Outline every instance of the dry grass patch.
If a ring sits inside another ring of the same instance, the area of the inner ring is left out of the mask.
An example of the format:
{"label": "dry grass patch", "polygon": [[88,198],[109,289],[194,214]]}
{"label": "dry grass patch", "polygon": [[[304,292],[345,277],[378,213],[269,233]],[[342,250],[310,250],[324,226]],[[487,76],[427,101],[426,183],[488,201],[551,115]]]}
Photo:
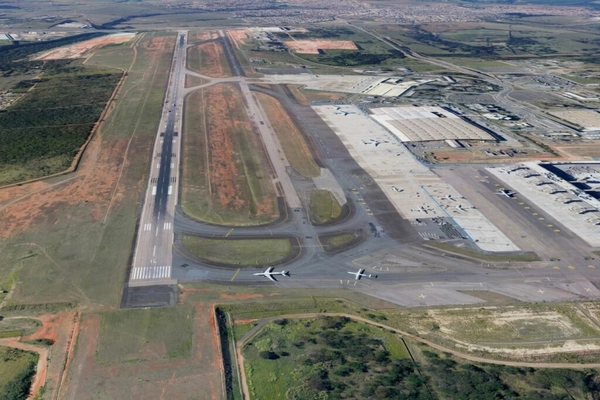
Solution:
{"label": "dry grass patch", "polygon": [[272,97],[261,93],[255,93],[260,103],[267,115],[270,122],[278,136],[286,156],[290,164],[297,172],[306,177],[316,177],[320,175],[320,169],[316,162],[299,129],[289,116],[278,101]]}
{"label": "dry grass patch", "polygon": [[250,225],[271,222],[279,217],[275,191],[270,175],[263,145],[248,117],[242,95],[238,85],[223,84],[196,91],[186,98],[184,129],[184,161],[182,207],[187,214],[195,218],[216,224]]}

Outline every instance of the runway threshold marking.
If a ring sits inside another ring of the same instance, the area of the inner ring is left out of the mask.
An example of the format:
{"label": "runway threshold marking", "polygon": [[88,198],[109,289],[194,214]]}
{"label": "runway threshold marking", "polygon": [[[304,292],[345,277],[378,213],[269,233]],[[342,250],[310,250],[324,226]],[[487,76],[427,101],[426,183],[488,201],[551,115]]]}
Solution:
{"label": "runway threshold marking", "polygon": [[239,267],[232,277],[230,281],[233,281],[236,277],[240,271],[242,269],[240,268]]}
{"label": "runway threshold marking", "polygon": [[233,232],[234,228],[231,228],[226,234],[224,237],[227,237]]}

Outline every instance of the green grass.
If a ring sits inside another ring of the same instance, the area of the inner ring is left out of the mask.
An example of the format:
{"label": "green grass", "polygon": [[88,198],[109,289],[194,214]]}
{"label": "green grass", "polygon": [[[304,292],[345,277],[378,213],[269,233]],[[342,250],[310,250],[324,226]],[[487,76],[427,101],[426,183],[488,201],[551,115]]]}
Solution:
{"label": "green grass", "polygon": [[313,220],[318,224],[325,224],[332,223],[342,215],[342,208],[331,192],[324,190],[315,190],[311,192],[310,205],[310,210]]}
{"label": "green grass", "polygon": [[342,247],[352,242],[357,238],[357,234],[340,234],[342,235],[328,236],[323,239],[325,243],[330,250],[330,251],[340,247]]}
{"label": "green grass", "polygon": [[511,261],[518,262],[529,262],[540,261],[539,256],[533,252],[528,252],[521,254],[487,254],[479,252],[475,250],[454,246],[451,244],[443,242],[430,242],[425,245],[428,246],[454,253],[490,262],[507,262]]}
{"label": "green grass", "polygon": [[320,168],[316,163],[312,154],[298,127],[287,114],[285,110],[277,100],[267,95],[258,92],[256,95],[280,141],[287,159],[292,167],[299,173],[306,177],[316,177],[320,175]]}
{"label": "green grass", "polygon": [[282,261],[291,254],[293,250],[290,239],[212,239],[190,236],[183,236],[183,243],[187,251],[204,260],[222,264],[245,266],[273,264]]}
{"label": "green grass", "polygon": [[37,354],[7,347],[0,346],[0,398],[5,399],[26,399],[33,379],[38,358]]}
{"label": "green grass", "polygon": [[241,339],[244,335],[245,334],[255,326],[255,323],[248,323],[244,324],[233,324],[234,339],[237,341]]}
{"label": "green grass", "polygon": [[102,322],[96,350],[96,360],[100,363],[134,362],[161,359],[170,359],[186,357],[190,355],[192,344],[192,331],[194,314],[193,308],[185,306],[180,306],[173,308],[162,308],[123,310],[101,313]]}
{"label": "green grass", "polygon": [[[132,247],[142,182],[147,172],[148,160],[157,130],[170,65],[175,35],[156,32],[144,36],[138,47],[138,58],[127,77],[114,109],[102,125],[102,148],[107,149],[104,156],[113,157],[109,169],[116,171],[107,179],[100,167],[105,168],[108,162],[101,158],[95,171],[91,171],[86,178],[87,191],[80,192],[85,201],[81,197],[74,203],[64,198],[54,199],[46,195],[30,207],[39,215],[34,221],[24,218],[24,223],[14,222],[21,228],[7,239],[0,239],[0,251],[3,261],[0,265],[0,276],[5,276],[12,270],[19,270],[18,283],[9,304],[37,304],[65,302],[118,306],[122,290],[122,284]],[[121,166],[123,170],[116,191],[118,195],[105,219],[108,206]],[[150,45],[153,40],[162,40],[165,36],[169,39],[164,48]],[[124,150],[129,145],[127,160],[124,160]],[[49,183],[56,183],[60,178],[53,178]],[[64,196],[76,192],[75,187]]]}

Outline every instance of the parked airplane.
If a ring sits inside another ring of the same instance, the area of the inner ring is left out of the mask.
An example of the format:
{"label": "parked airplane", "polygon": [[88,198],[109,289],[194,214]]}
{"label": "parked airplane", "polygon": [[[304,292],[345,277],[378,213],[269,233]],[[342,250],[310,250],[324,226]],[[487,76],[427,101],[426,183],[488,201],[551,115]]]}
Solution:
{"label": "parked airplane", "polygon": [[442,199],[453,200],[451,201],[455,201],[457,200],[453,197],[452,196],[451,194],[447,194],[446,196],[442,197]]}
{"label": "parked airplane", "polygon": [[470,206],[472,207],[464,208],[462,205],[459,205],[455,206],[456,209],[460,211],[465,211],[465,212],[469,210],[469,209],[473,209],[474,207]]}
{"label": "parked airplane", "polygon": [[376,147],[380,145],[381,144],[389,143],[389,141],[385,140],[380,140],[371,139],[367,140],[362,140],[362,143],[366,145],[373,145]]}
{"label": "parked airplane", "polygon": [[263,272],[258,273],[254,273],[253,275],[258,276],[263,276],[273,281],[278,281],[272,276],[277,275],[286,276],[290,276],[288,271],[283,271],[275,272],[273,271],[274,267],[269,267]]}
{"label": "parked airplane", "polygon": [[416,211],[421,213],[428,214],[428,210],[425,207],[421,206],[421,207],[415,210],[410,210],[412,211]]}
{"label": "parked airplane", "polygon": [[392,191],[398,192],[402,192],[404,189],[397,188],[396,186],[391,186]]}
{"label": "parked airplane", "polygon": [[506,189],[499,189],[497,193],[495,194],[506,196],[504,197],[512,198],[517,193],[513,192],[512,192]]}
{"label": "parked airplane", "polygon": [[[358,269],[360,270],[356,272],[352,272],[348,271],[348,273],[353,275],[356,277],[353,279],[357,280],[360,280],[362,276],[363,277],[367,277],[371,278],[372,276],[372,274],[365,274],[365,269]],[[375,277],[377,277],[376,275]]]}
{"label": "parked airplane", "polygon": [[354,112],[352,112],[340,110],[341,111],[336,111],[335,114],[344,114],[342,115],[346,116],[350,114],[357,114]]}

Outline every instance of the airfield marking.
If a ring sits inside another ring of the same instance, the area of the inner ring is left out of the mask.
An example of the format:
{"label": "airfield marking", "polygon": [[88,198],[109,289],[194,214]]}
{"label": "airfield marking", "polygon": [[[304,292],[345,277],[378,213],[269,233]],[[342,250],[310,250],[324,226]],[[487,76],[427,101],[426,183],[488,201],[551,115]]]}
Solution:
{"label": "airfield marking", "polygon": [[232,277],[230,281],[233,281],[236,277],[240,271],[242,269],[240,268],[239,267]]}
{"label": "airfield marking", "polygon": [[591,269],[595,269],[595,266],[593,265],[588,265],[588,268]]}
{"label": "airfield marking", "polygon": [[560,270],[560,267],[558,266],[554,266],[553,269],[556,270]]}
{"label": "airfield marking", "polygon": [[575,268],[575,266],[569,265],[568,268],[572,270],[576,269]]}
{"label": "airfield marking", "polygon": [[224,237],[227,237],[233,232],[234,228],[231,228],[225,235]]}

